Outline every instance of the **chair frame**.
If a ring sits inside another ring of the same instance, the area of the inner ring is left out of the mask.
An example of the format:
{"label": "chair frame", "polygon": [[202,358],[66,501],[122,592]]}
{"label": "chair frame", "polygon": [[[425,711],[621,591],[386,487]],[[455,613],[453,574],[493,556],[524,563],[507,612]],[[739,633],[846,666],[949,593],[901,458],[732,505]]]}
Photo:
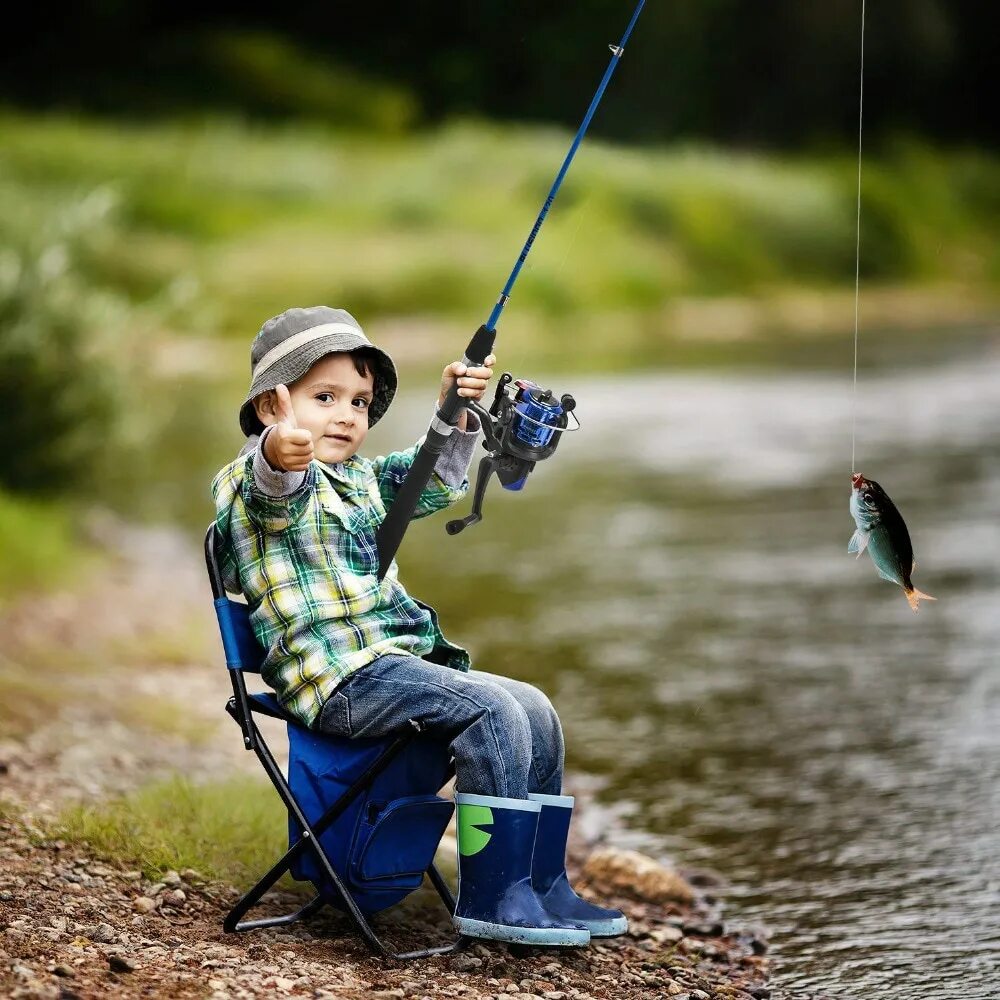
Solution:
{"label": "chair frame", "polygon": [[[301,828],[301,835],[261,879],[240,898],[224,919],[223,928],[226,933],[242,932],[267,927],[286,926],[318,913],[327,903],[321,892],[295,912],[275,917],[249,920],[242,919],[290,868],[299,854],[306,850],[312,850],[330,884],[337,892],[356,929],[374,953],[397,960],[411,960],[456,952],[469,945],[469,939],[460,935],[452,944],[407,952],[395,952],[380,940],[349,890],[333,867],[320,841],[320,836],[422,730],[418,721],[410,720],[411,730],[395,738],[339,798],[312,824],[307,820],[254,720],[254,712],[295,725],[302,725],[287,713],[273,710],[249,696],[243,674],[245,667],[228,665],[234,693],[225,706],[227,713],[240,725],[245,749],[254,752],[290,815]],[[219,532],[213,522],[205,535],[205,556],[213,599],[227,598],[218,561]],[[432,860],[425,872],[450,914],[454,915],[456,903],[448,884]]]}

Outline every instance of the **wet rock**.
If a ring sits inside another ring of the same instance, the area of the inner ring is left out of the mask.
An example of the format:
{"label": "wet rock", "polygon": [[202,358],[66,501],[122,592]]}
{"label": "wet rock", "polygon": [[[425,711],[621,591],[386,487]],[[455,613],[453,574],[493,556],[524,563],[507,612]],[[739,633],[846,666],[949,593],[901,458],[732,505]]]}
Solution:
{"label": "wet rock", "polygon": [[696,895],[690,884],[677,872],[638,852],[606,847],[594,851],[587,860],[582,873],[583,879],[598,891],[621,895],[656,903],[673,902],[692,903]]}

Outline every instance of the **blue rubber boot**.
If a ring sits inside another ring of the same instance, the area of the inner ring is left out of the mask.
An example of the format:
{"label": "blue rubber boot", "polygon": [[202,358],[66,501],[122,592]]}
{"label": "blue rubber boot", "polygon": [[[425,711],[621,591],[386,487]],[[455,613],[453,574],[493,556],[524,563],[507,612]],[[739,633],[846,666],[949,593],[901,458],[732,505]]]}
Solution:
{"label": "blue rubber boot", "polygon": [[453,923],[460,933],[470,937],[533,945],[580,946],[589,944],[590,932],[581,924],[555,917],[545,909],[532,887],[531,876],[532,855],[541,807],[538,802],[463,793],[456,794],[457,813],[459,890]]}
{"label": "blue rubber boot", "polygon": [[621,911],[599,907],[579,897],[570,886],[566,875],[565,860],[569,829],[575,797],[529,793],[528,800],[539,803],[541,808],[532,864],[532,883],[546,910],[555,917],[583,925],[590,931],[592,937],[613,937],[627,933],[629,921]]}

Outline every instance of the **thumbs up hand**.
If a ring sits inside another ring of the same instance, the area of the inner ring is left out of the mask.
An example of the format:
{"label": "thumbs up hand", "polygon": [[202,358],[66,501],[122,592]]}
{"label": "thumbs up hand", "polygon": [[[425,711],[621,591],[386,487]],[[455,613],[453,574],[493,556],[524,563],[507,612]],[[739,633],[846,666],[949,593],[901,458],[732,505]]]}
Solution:
{"label": "thumbs up hand", "polygon": [[286,471],[305,471],[314,456],[314,446],[311,432],[298,426],[287,387],[283,384],[278,384],[275,390],[274,413],[278,418],[265,442],[265,457],[272,467]]}

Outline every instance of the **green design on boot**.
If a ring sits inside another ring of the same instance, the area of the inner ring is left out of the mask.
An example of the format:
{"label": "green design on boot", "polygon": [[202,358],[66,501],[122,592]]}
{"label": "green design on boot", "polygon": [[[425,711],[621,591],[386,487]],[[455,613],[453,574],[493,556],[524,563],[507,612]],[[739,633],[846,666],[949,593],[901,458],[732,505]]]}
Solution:
{"label": "green design on boot", "polygon": [[492,834],[478,828],[482,826],[492,826],[494,822],[492,810],[488,807],[470,804],[459,804],[457,833],[459,854],[463,856],[472,856],[483,850],[492,838]]}

